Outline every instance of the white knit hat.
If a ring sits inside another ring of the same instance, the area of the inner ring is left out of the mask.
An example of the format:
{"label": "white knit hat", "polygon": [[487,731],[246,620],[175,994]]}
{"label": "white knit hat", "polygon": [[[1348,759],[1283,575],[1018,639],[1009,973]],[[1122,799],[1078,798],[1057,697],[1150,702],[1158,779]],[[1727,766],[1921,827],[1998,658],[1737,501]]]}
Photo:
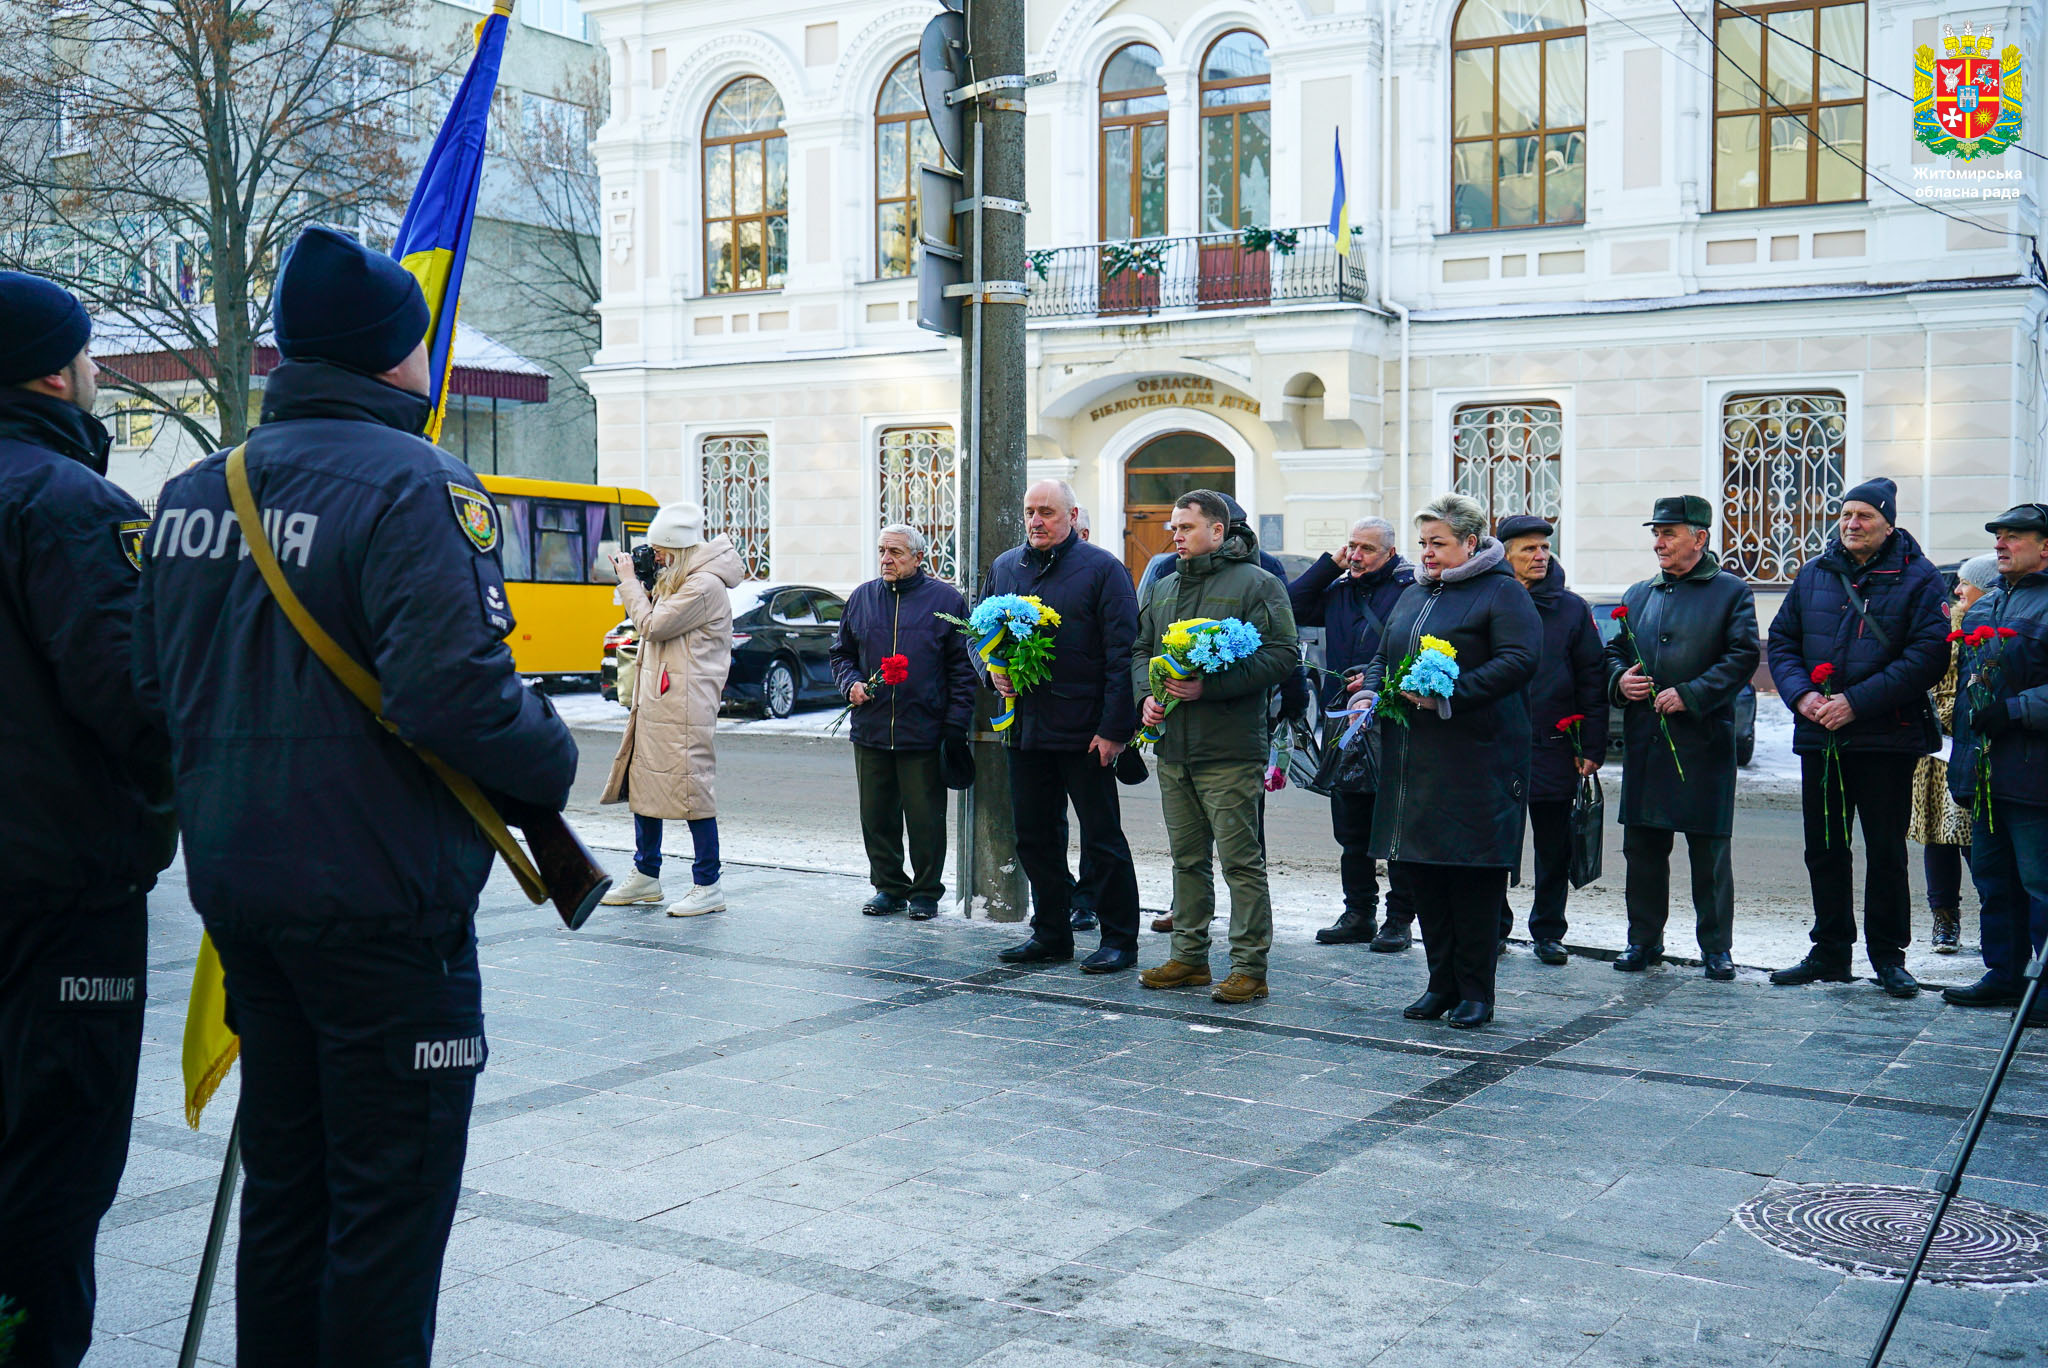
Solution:
{"label": "white knit hat", "polygon": [[701,504],[685,500],[662,505],[647,530],[647,539],[652,545],[676,551],[701,544],[704,513]]}

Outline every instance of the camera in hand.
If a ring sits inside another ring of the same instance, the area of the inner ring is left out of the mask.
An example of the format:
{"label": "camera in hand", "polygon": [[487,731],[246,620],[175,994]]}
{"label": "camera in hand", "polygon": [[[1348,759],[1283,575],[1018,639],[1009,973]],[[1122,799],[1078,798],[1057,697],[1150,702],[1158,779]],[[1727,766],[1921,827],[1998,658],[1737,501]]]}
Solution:
{"label": "camera in hand", "polygon": [[654,588],[659,568],[655,556],[655,549],[651,544],[643,543],[633,549],[631,554],[635,573],[644,588],[651,592]]}

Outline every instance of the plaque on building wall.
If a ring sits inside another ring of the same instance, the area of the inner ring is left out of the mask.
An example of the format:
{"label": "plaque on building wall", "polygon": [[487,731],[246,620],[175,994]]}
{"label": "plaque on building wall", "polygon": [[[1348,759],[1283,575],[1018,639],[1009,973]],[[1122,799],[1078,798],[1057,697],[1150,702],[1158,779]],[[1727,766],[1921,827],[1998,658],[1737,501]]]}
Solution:
{"label": "plaque on building wall", "polygon": [[1284,534],[1285,514],[1265,513],[1258,516],[1258,537],[1262,549],[1272,553],[1278,553],[1284,549]]}

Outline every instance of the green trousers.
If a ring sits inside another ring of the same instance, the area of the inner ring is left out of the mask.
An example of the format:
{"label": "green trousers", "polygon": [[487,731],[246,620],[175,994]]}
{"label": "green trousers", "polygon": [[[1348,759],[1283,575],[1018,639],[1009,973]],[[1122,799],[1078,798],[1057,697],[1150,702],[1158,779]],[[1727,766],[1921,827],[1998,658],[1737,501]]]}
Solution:
{"label": "green trousers", "polygon": [[[946,797],[939,750],[898,750],[854,746],[862,832],[870,866],[870,881],[877,892],[900,898],[940,898],[944,893],[943,873],[946,851]],[[911,864],[909,878],[904,877],[905,832]]]}
{"label": "green trousers", "polygon": [[1259,838],[1259,811],[1264,769],[1259,761],[1232,760],[1181,764],[1159,761],[1155,765],[1173,862],[1173,959],[1194,966],[1207,966],[1215,904],[1212,852],[1220,858],[1231,903],[1229,936],[1232,969],[1264,981],[1272,936],[1272,911],[1264,858]]}

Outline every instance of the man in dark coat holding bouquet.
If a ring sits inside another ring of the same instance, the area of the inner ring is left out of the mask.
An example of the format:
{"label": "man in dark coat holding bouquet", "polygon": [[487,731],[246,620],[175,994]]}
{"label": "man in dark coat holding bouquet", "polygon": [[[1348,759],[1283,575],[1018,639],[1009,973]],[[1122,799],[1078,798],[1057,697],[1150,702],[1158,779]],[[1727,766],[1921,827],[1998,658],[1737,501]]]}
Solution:
{"label": "man in dark coat holding bouquet", "polygon": [[[915,527],[899,524],[884,527],[878,537],[880,576],[857,587],[848,599],[829,658],[836,685],[848,700],[863,835],[874,893],[860,910],[878,917],[906,910],[912,920],[928,920],[938,914],[946,847],[946,795],[941,762],[941,745],[964,745],[976,688],[968,641],[937,614],[965,617],[966,605],[958,590],[924,570],[928,541]],[[911,874],[902,869],[907,830]]]}
{"label": "man in dark coat holding bouquet", "polygon": [[1801,758],[1806,860],[1815,911],[1811,950],[1801,962],[1771,975],[1779,986],[1853,980],[1849,962],[1856,938],[1850,822],[1859,817],[1866,847],[1864,930],[1868,956],[1881,987],[1894,997],[1914,997],[1919,987],[1903,963],[1910,930],[1911,891],[1906,844],[1918,758],[1940,747],[1940,728],[1926,696],[1949,662],[1947,596],[1942,577],[1909,532],[1896,527],[1896,485],[1881,476],[1848,491],[1842,503],[1837,534],[1822,555],[1804,564],[1770,629],[1768,655],[1777,693],[1795,715],[1794,750]]}
{"label": "man in dark coat holding bouquet", "polygon": [[1660,572],[1630,588],[1615,613],[1624,625],[1607,643],[1608,694],[1624,711],[1623,827],[1629,943],[1613,967],[1634,973],[1661,962],[1669,899],[1669,861],[1675,832],[1686,833],[1698,937],[1706,978],[1732,980],[1732,840],[1737,764],[1733,705],[1761,659],[1753,594],[1739,578],[1723,572],[1707,545],[1713,516],[1705,498],[1685,494],[1657,499],[1649,523]]}

